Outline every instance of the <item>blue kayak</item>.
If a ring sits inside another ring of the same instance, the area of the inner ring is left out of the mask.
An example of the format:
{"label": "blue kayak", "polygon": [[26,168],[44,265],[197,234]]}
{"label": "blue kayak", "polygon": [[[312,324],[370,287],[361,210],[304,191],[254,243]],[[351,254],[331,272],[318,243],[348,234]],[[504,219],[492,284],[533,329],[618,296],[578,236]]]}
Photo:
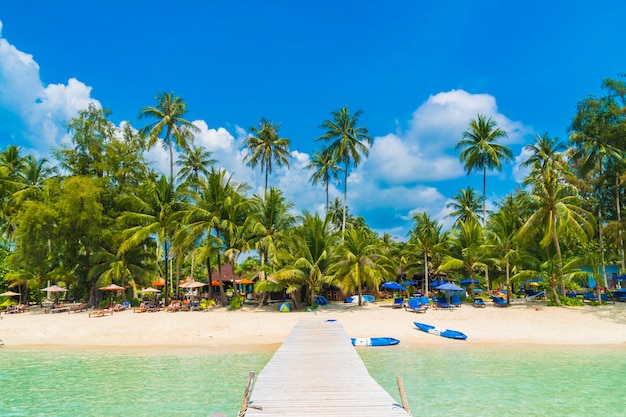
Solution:
{"label": "blue kayak", "polygon": [[397,339],[386,337],[375,337],[373,338],[352,338],[351,341],[353,346],[387,346],[396,345],[401,342]]}
{"label": "blue kayak", "polygon": [[[345,303],[358,303],[358,298],[359,298],[358,294],[353,296],[349,297],[346,298]],[[374,296],[370,295],[363,295],[361,296],[362,302],[372,302],[375,300]]]}
{"label": "blue kayak", "polygon": [[438,328],[434,326],[417,322],[414,322],[414,324],[418,329],[428,333],[448,338],[460,340],[466,340],[467,336],[463,333],[455,330],[453,330]]}

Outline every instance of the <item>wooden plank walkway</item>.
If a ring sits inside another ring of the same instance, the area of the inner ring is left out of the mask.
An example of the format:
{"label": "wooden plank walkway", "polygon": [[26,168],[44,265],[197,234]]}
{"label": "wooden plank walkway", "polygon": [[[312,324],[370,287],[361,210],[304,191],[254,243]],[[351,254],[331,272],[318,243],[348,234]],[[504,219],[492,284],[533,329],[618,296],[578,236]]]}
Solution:
{"label": "wooden plank walkway", "polygon": [[343,327],[339,322],[326,320],[316,316],[301,320],[295,327],[275,354],[258,376],[248,402],[249,406],[245,413],[245,417],[262,416],[266,417],[283,416],[304,416],[337,417],[341,416],[372,417],[400,416],[405,417],[410,415],[370,376]]}

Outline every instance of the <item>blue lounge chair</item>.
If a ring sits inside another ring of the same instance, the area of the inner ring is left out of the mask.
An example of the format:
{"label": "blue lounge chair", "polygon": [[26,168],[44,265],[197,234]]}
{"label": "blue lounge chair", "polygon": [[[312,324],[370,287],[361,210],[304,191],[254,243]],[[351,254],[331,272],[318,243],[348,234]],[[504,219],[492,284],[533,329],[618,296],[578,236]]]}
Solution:
{"label": "blue lounge chair", "polygon": [[423,307],[428,308],[431,306],[429,297],[427,296],[420,296],[421,303]]}
{"label": "blue lounge chair", "polygon": [[461,301],[460,296],[456,295],[452,295],[454,296],[450,296],[450,304],[454,307],[461,307]]}
{"label": "blue lounge chair", "polygon": [[422,305],[420,298],[414,297],[413,297],[408,300],[406,310],[411,311],[417,313],[425,313],[428,307]]}
{"label": "blue lounge chair", "polygon": [[494,305],[500,307],[508,307],[509,305],[505,299],[501,297],[497,296],[496,295],[493,299]]}
{"label": "blue lounge chair", "polygon": [[445,298],[437,298],[435,302],[438,309],[447,309],[452,310],[453,308],[453,306],[449,303],[447,302]]}
{"label": "blue lounge chair", "polygon": [[473,302],[473,306],[479,308],[485,308],[486,306],[483,299],[481,298],[475,298]]}
{"label": "blue lounge chair", "polygon": [[399,298],[395,298],[393,304],[392,303],[392,308],[402,308],[404,304],[404,298],[402,297],[397,297]]}

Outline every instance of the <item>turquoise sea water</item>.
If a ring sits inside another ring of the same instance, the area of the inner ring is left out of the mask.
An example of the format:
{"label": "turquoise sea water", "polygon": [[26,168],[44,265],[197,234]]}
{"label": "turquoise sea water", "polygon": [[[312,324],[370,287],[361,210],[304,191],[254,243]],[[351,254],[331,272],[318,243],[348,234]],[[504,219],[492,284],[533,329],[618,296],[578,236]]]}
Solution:
{"label": "turquoise sea water", "polygon": [[[512,349],[482,348],[400,348],[362,348],[359,352],[373,377],[395,398],[399,400],[396,376],[402,376],[413,416],[624,416],[626,351],[623,347],[614,349],[534,348]],[[82,351],[6,349],[0,349],[0,416],[134,416],[209,416],[216,411],[234,417],[240,409],[249,371],[259,372],[271,357],[272,353],[203,355],[196,353],[165,354],[91,350]]]}

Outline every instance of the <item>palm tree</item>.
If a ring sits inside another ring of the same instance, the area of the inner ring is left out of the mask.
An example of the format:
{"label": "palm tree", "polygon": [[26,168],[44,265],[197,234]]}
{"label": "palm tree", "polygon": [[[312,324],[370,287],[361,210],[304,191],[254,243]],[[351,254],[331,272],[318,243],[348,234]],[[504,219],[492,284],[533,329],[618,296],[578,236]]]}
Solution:
{"label": "palm tree", "polygon": [[326,212],[329,212],[329,185],[332,180],[337,180],[339,172],[342,169],[337,165],[337,161],[333,158],[332,154],[325,149],[323,147],[321,151],[315,151],[312,156],[311,161],[305,168],[315,170],[309,179],[312,184],[316,185],[321,182],[324,184],[326,196]]}
{"label": "palm tree", "polygon": [[536,137],[534,145],[527,145],[525,149],[531,152],[529,159],[522,164],[532,166],[532,171],[524,183],[533,187],[530,197],[535,210],[518,232],[522,236],[531,236],[534,232],[541,236],[540,245],[550,254],[552,248],[557,261],[557,279],[553,282],[552,291],[552,297],[556,304],[560,305],[556,287],[557,282],[563,282],[563,258],[559,238],[561,234],[576,236],[583,244],[593,230],[593,216],[581,207],[576,188],[564,182],[569,174],[563,158],[563,154],[557,151],[562,147],[557,139],[549,139],[546,135]]}
{"label": "palm tree", "polygon": [[345,293],[356,291],[359,297],[359,306],[362,306],[362,292],[365,285],[371,288],[378,288],[381,283],[387,280],[395,278],[397,271],[396,264],[388,255],[384,247],[374,233],[364,227],[345,230],[344,240],[336,249],[329,271],[333,283],[340,285]]}
{"label": "palm tree", "polygon": [[337,234],[332,229],[329,215],[323,219],[317,214],[312,214],[305,211],[301,217],[301,224],[293,229],[289,241],[289,245],[277,253],[283,265],[273,276],[280,282],[289,283],[298,287],[305,286],[309,289],[308,304],[314,304],[316,291],[325,281],[331,258],[337,242]]}
{"label": "palm tree", "polygon": [[[124,241],[120,244],[117,255],[118,258],[123,258],[124,254],[135,247],[146,243],[155,237],[157,241],[156,258],[157,275],[161,270],[165,279],[165,285],[166,291],[165,300],[168,304],[168,286],[170,278],[168,263],[170,259],[170,242],[174,232],[175,214],[178,210],[177,205],[177,196],[172,193],[172,186],[164,175],[157,179],[151,179],[144,189],[144,195],[131,194],[122,196],[119,200],[120,206],[128,208],[118,219],[118,224],[123,230]],[[161,259],[165,259],[165,266],[161,269]]]}
{"label": "palm tree", "polygon": [[414,214],[413,219],[415,224],[413,228],[409,233],[410,237],[406,249],[413,253],[421,253],[423,257],[424,279],[424,294],[428,294],[429,290],[429,260],[436,251],[441,251],[447,239],[447,233],[442,233],[442,226],[435,220],[431,219],[429,215],[425,212]]}
{"label": "palm tree", "polygon": [[479,212],[483,198],[477,195],[475,189],[471,187],[467,187],[466,189],[462,189],[453,197],[453,201],[447,204],[446,207],[454,210],[445,217],[454,217],[455,221],[452,227],[457,227],[461,222],[465,222],[471,219],[479,219]]}
{"label": "palm tree", "polygon": [[[150,149],[160,140],[165,148],[169,150],[170,160],[170,172],[169,181],[172,193],[174,189],[174,140],[180,148],[184,149],[188,147],[188,143],[193,141],[193,133],[200,131],[193,123],[182,118],[187,111],[186,105],[183,99],[172,94],[163,92],[156,96],[157,106],[152,106],[144,107],[139,114],[139,119],[149,118],[155,120],[140,130],[140,134],[148,136],[147,148]],[[160,137],[165,131],[165,135],[162,139]]]}
{"label": "palm tree", "polygon": [[215,159],[211,158],[212,152],[206,150],[201,146],[191,145],[189,148],[185,149],[183,157],[175,163],[180,167],[177,177],[183,184],[194,184],[195,187],[201,181],[201,177],[207,178],[211,169],[218,161]]}
{"label": "palm tree", "polygon": [[335,161],[341,161],[343,165],[344,180],[343,178],[344,191],[342,231],[342,239],[345,233],[347,209],[347,181],[351,164],[357,167],[361,159],[361,155],[367,156],[369,152],[369,147],[372,143],[372,139],[369,135],[366,127],[357,126],[358,120],[362,113],[360,110],[351,115],[347,106],[332,112],[333,119],[325,121],[319,126],[327,131],[316,140],[332,141],[327,150]]}
{"label": "palm tree", "polygon": [[517,237],[517,233],[521,225],[517,220],[516,214],[502,209],[489,218],[487,241],[485,248],[498,261],[504,260],[506,280],[507,295],[507,303],[510,303],[511,287],[511,260],[518,251]]}
{"label": "palm tree", "polygon": [[453,232],[453,235],[450,241],[450,254],[444,260],[439,269],[443,271],[453,269],[462,270],[470,275],[470,295],[474,298],[474,287],[475,275],[480,268],[484,270],[488,267],[485,262],[484,249],[484,233],[478,221],[471,219],[470,220],[459,224],[459,228]]}
{"label": "palm tree", "polygon": [[278,132],[280,124],[273,124],[269,119],[261,118],[259,123],[259,127],[250,127],[251,136],[247,137],[244,141],[244,146],[248,147],[248,152],[244,158],[248,166],[254,168],[259,164],[261,168],[261,172],[265,172],[265,191],[268,191],[268,183],[269,175],[273,169],[273,165],[289,167],[289,159],[290,155],[289,150],[290,140],[286,138],[280,138]]}
{"label": "palm tree", "polygon": [[513,156],[511,149],[506,146],[496,143],[498,139],[509,136],[506,132],[496,127],[496,123],[490,118],[487,119],[484,115],[479,114],[476,120],[470,121],[470,129],[463,133],[463,139],[458,142],[456,146],[456,150],[462,150],[460,154],[460,159],[465,165],[465,169],[468,175],[475,171],[483,171],[483,227],[486,227],[486,180],[487,170],[496,169],[500,171],[502,168],[502,162],[506,162],[511,160]]}

